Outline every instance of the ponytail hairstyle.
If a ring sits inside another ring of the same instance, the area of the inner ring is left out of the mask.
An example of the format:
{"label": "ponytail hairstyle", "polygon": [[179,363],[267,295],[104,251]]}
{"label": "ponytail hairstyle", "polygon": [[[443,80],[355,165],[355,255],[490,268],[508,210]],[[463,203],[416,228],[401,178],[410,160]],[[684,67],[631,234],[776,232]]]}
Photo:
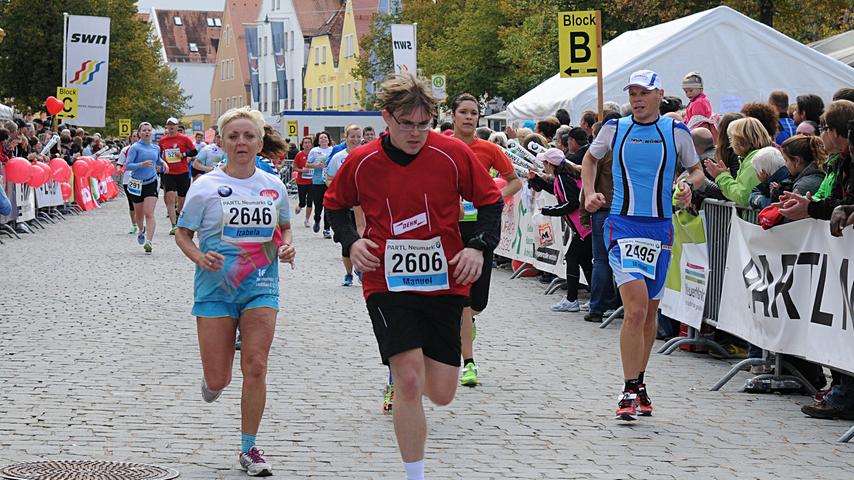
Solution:
{"label": "ponytail hairstyle", "polygon": [[782,143],[781,148],[784,154],[791,159],[798,157],[807,165],[814,163],[820,168],[822,168],[827,159],[827,153],[821,139],[817,136],[800,135],[796,135],[791,137]]}

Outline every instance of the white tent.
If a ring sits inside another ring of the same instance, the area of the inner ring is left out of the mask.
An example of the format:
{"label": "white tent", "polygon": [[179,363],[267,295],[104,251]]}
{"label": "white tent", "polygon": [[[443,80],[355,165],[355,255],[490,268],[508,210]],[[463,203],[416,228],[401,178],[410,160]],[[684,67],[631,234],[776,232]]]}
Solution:
{"label": "white tent", "polygon": [[[652,69],[661,76],[665,93],[686,99],[681,89],[681,79],[687,72],[696,71],[702,74],[706,93],[716,113],[739,110],[742,104],[751,101],[765,101],[772,90],[781,89],[787,92],[791,101],[798,95],[809,93],[818,94],[828,103],[835,91],[842,87],[854,87],[854,69],[732,9],[722,6],[652,27],[624,33],[603,46],[603,101],[628,102],[627,96],[622,90],[634,70]],[[545,118],[561,107],[570,112],[575,123],[584,110],[597,110],[596,77],[565,78],[555,75],[508,105],[508,117],[513,121]]]}
{"label": "white tent", "polygon": [[7,106],[0,103],[0,120],[13,120],[14,114],[14,112],[12,108]]}

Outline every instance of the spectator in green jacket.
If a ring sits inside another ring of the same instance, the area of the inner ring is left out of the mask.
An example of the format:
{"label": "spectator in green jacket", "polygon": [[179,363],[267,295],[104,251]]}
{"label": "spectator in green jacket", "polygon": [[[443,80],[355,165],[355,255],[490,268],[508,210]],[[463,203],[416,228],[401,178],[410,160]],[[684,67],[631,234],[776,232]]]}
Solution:
{"label": "spectator in green jacket", "polygon": [[732,149],[740,157],[740,163],[737,175],[733,177],[728,166],[720,160],[714,162],[710,159],[706,160],[704,165],[707,172],[715,178],[715,182],[726,198],[741,206],[748,206],[750,195],[754,187],[758,186],[760,181],[752,164],[753,158],[757,151],[772,144],[771,138],[767,131],[760,121],[751,117],[734,120],[727,128],[727,133]]}

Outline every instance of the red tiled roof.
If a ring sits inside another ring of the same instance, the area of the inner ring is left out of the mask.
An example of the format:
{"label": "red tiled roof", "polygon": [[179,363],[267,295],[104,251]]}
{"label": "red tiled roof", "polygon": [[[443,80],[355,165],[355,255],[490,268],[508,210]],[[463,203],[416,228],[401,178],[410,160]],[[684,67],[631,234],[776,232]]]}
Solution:
{"label": "red tiled roof", "polygon": [[344,7],[344,0],[293,0],[294,7],[303,35],[306,39],[321,34],[329,33],[327,32],[321,33],[321,31],[339,11]]}
{"label": "red tiled roof", "polygon": [[344,5],[336,12],[328,20],[318,31],[318,36],[323,35],[328,35],[331,47],[331,56],[334,65],[337,65],[342,41],[343,28],[345,15],[345,10]]}
{"label": "red tiled roof", "polygon": [[[221,26],[209,26],[208,19],[218,19],[221,25],[223,12],[209,11],[167,10],[155,10],[163,46],[169,63],[215,63],[217,50],[222,30]],[[190,42],[196,45],[198,52],[191,51]],[[177,25],[175,21],[176,17],[181,19],[181,25]]]}
{"label": "red tiled roof", "polygon": [[351,0],[357,35],[360,42],[362,37],[370,32],[373,14],[377,12],[379,7],[379,3],[378,0]]}

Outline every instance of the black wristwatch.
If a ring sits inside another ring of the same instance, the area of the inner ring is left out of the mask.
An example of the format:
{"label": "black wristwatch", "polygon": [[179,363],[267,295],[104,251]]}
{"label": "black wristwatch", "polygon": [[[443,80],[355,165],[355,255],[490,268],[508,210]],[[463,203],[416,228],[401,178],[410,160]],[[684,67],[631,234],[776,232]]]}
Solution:
{"label": "black wristwatch", "polygon": [[483,251],[487,250],[488,246],[486,242],[482,238],[482,234],[469,240],[466,245],[467,248],[473,248],[478,250]]}

